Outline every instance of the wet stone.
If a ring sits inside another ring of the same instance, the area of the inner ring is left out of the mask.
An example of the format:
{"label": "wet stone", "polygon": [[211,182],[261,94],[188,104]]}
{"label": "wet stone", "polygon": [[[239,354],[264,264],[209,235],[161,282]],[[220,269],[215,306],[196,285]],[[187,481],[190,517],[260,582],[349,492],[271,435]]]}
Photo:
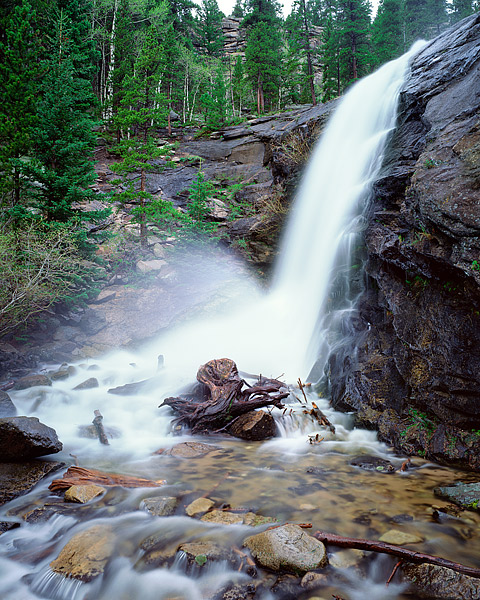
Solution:
{"label": "wet stone", "polygon": [[95,485],[75,485],[66,490],[64,497],[65,502],[75,502],[83,504],[87,503],[102,494],[106,491],[103,487]]}
{"label": "wet stone", "polygon": [[17,415],[17,411],[15,406],[7,393],[3,391],[0,391],[0,418],[16,416]]}
{"label": "wet stone", "polygon": [[18,379],[15,383],[12,389],[15,390],[22,390],[38,386],[51,386],[52,382],[49,377],[43,374],[34,374],[30,375],[27,375]]}
{"label": "wet stone", "polygon": [[195,542],[185,543],[179,546],[178,551],[185,552],[189,565],[201,567],[211,562],[228,561],[235,568],[240,561],[240,557],[233,552],[233,551],[213,542],[206,541]]}
{"label": "wet stone", "polygon": [[97,388],[99,387],[99,383],[97,379],[93,377],[84,381],[73,388],[73,390],[84,390]]}
{"label": "wet stone", "polygon": [[200,519],[205,522],[221,524],[226,525],[243,523],[244,518],[243,514],[234,513],[225,511],[217,510],[212,511],[207,513]]}
{"label": "wet stone", "polygon": [[50,378],[52,381],[63,380],[67,379],[70,375],[68,368],[63,368],[65,369],[60,369],[56,371],[50,371],[48,374]]}
{"label": "wet stone", "polygon": [[258,441],[270,438],[275,436],[276,430],[275,420],[271,414],[262,410],[251,411],[240,416],[228,430],[230,434],[236,437],[247,440]]}
{"label": "wet stone", "polygon": [[417,535],[411,534],[401,531],[392,529],[383,534],[379,539],[382,542],[388,543],[401,546],[401,545],[410,544],[420,543],[424,541],[424,539]]}
{"label": "wet stone", "polygon": [[42,423],[35,417],[29,417],[22,416],[18,417],[7,417],[0,419],[0,462],[14,462],[27,460],[41,456],[57,453],[61,451],[63,446],[61,442],[59,441],[55,430]]}
{"label": "wet stone", "polygon": [[64,463],[52,461],[32,460],[31,461],[19,463],[0,463],[0,505],[9,501],[28,492],[42,479],[49,474],[64,467]]}
{"label": "wet stone", "polygon": [[434,490],[435,495],[439,497],[444,498],[464,508],[480,510],[480,482],[467,484],[459,482],[456,485],[443,487],[436,487]]}
{"label": "wet stone", "polygon": [[186,507],[185,511],[187,515],[192,517],[201,514],[205,513],[214,506],[214,502],[207,498],[198,498],[191,503]]}
{"label": "wet stone", "polygon": [[143,503],[145,510],[154,516],[168,516],[172,515],[175,511],[178,502],[177,498],[173,497],[154,497],[150,498],[144,498]]}
{"label": "wet stone", "polygon": [[[78,436],[89,439],[98,439],[98,434],[96,429],[94,425],[83,425],[78,427]],[[103,428],[108,439],[116,439],[120,438],[122,434],[120,430],[114,427],[106,426]]]}
{"label": "wet stone", "polygon": [[50,563],[51,569],[56,573],[86,582],[89,582],[99,575],[103,573],[106,564],[113,552],[115,536],[111,528],[103,525],[96,525],[85,531],[79,533],[73,536],[60,552],[58,557]]}
{"label": "wet stone", "polygon": [[283,526],[274,528],[245,539],[244,546],[248,547],[254,557],[261,565],[274,571],[287,571],[299,574],[325,566],[328,561],[325,547],[323,543],[308,534],[302,529],[295,525],[288,524]]}
{"label": "wet stone", "polygon": [[174,446],[168,450],[161,453],[163,454],[181,458],[199,458],[211,452],[220,449],[217,447],[212,445],[199,442],[183,442]]}
{"label": "wet stone", "polygon": [[480,579],[467,576],[447,568],[428,564],[411,564],[407,563],[402,568],[403,580],[411,585],[408,592],[417,598],[425,598],[439,600],[478,600],[480,597]]}

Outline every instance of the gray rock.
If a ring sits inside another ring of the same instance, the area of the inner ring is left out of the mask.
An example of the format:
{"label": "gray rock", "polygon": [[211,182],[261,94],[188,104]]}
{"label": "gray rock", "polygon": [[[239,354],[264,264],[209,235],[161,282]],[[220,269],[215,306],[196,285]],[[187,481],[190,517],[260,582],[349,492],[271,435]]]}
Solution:
{"label": "gray rock", "polygon": [[255,559],[264,567],[277,571],[286,571],[301,575],[309,571],[323,567],[328,563],[325,545],[306,533],[302,528],[289,524],[269,530],[245,539],[244,545],[248,547]]}
{"label": "gray rock", "polygon": [[428,564],[407,564],[402,567],[403,579],[410,584],[409,593],[414,594],[416,598],[440,600],[477,600],[480,596],[480,579],[467,576],[456,572],[450,569]]}
{"label": "gray rock", "polygon": [[57,453],[61,451],[63,447],[62,443],[59,441],[55,430],[41,423],[38,418],[21,416],[19,417],[8,417],[0,419],[0,462],[24,461],[41,456]]}
{"label": "gray rock", "polygon": [[27,389],[31,387],[42,386],[51,386],[52,382],[49,377],[43,374],[33,374],[22,377],[16,381],[12,389],[15,390],[20,390]]}
{"label": "gray rock", "polygon": [[374,456],[365,455],[363,456],[359,456],[351,459],[350,463],[352,466],[356,466],[365,470],[375,471],[377,472],[390,474],[395,472],[396,470],[392,463],[389,461],[380,457]]}
{"label": "gray rock", "polygon": [[97,379],[93,377],[82,382],[73,388],[75,390],[84,390],[91,389],[99,387],[99,383]]}
{"label": "gray rock", "polygon": [[480,510],[480,482],[474,483],[465,483],[459,482],[452,486],[434,488],[434,492],[436,496],[447,499],[464,508]]}
{"label": "gray rock", "polygon": [[20,463],[6,463],[0,462],[0,505],[9,501],[28,492],[42,479],[49,474],[64,467],[64,463],[52,461],[32,460]]}
{"label": "gray rock", "polygon": [[172,515],[175,511],[178,502],[177,498],[173,497],[154,497],[150,498],[146,498],[142,501],[146,511],[155,516],[168,516]]}
{"label": "gray rock", "polygon": [[6,392],[0,390],[0,418],[16,416],[17,412],[16,408],[9,396]]}

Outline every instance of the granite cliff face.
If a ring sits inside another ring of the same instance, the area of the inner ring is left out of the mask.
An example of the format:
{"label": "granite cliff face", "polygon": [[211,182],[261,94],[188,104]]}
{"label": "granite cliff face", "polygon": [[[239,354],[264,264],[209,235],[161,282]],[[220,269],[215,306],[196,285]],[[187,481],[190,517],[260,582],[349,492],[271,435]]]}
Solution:
{"label": "granite cliff face", "polygon": [[[357,411],[358,424],[379,429],[381,438],[408,453],[480,469],[480,26],[479,14],[467,18],[428,44],[412,61],[410,76],[401,93],[398,124],[389,146],[380,179],[375,185],[366,238],[368,255],[367,270],[367,289],[360,303],[360,320],[356,337],[330,359],[333,402],[336,406]],[[352,347],[357,344],[357,359],[354,364]]]}

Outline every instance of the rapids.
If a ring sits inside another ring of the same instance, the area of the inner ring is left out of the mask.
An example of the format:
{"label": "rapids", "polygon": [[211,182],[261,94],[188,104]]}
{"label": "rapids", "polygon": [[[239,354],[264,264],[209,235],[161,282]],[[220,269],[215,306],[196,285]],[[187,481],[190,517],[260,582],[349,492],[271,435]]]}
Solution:
{"label": "rapids", "polygon": [[[154,496],[175,496],[185,503],[205,494],[217,502],[245,508],[283,522],[311,522],[314,528],[349,536],[376,539],[391,528],[417,534],[425,540],[416,549],[480,567],[479,518],[475,513],[434,521],[432,505],[445,504],[433,498],[433,486],[460,478],[462,474],[415,458],[413,470],[391,474],[365,471],[350,465],[351,457],[364,454],[385,458],[399,468],[405,457],[396,457],[372,432],[352,428],[352,416],[337,413],[311,389],[307,402],[316,402],[336,427],[335,435],[304,418],[304,404],[292,394],[287,412],[274,411],[280,436],[268,442],[246,442],[219,436],[199,440],[214,444],[217,449],[201,458],[183,459],[151,453],[191,438],[186,435],[172,436],[169,408],[157,409],[163,398],[177,393],[194,380],[199,364],[225,356],[234,359],[242,372],[283,378],[293,385],[298,377],[319,379],[345,319],[354,312],[359,285],[357,258],[369,190],[381,166],[386,141],[394,126],[399,92],[415,49],[353,86],[341,103],[314,152],[294,204],[270,290],[266,293],[250,280],[234,275],[242,269],[227,267],[214,292],[215,298],[228,298],[227,304],[212,303],[214,315],[193,318],[135,352],[124,351],[76,365],[75,375],[48,388],[34,388],[11,394],[20,414],[35,416],[56,430],[65,447],[57,457],[72,465],[72,454],[82,466],[167,481],[159,489],[110,489],[100,498],[85,506],[66,505],[48,491],[49,478],[28,494],[0,507],[0,520],[22,525],[0,535],[1,600],[44,598],[54,600],[159,600],[212,598],[225,584],[250,582],[249,576],[222,562],[187,569],[185,557],[178,551],[170,567],[148,565],[145,560],[145,540],[154,537],[168,555],[186,541],[212,540],[226,547],[240,546],[253,529],[244,525],[217,526],[183,516],[155,517],[142,510],[143,499]],[[395,560],[371,555],[362,574],[335,561],[335,551],[323,588],[289,596],[274,586],[256,594],[255,599],[331,597],[333,593],[352,600],[401,598],[403,587],[397,583],[384,587]],[[115,532],[115,549],[104,573],[88,584],[53,573],[49,565],[72,535],[94,524],[108,524]],[[90,423],[95,409],[101,409],[107,427],[117,428],[121,435],[106,446],[79,436],[79,426]],[[151,383],[135,396],[108,395],[108,388],[151,378]],[[91,375],[99,379],[98,389],[72,390]],[[205,271],[215,270],[222,256],[205,257]],[[165,356],[165,367],[157,372],[157,355]],[[259,576],[271,581],[273,576],[259,569]]]}

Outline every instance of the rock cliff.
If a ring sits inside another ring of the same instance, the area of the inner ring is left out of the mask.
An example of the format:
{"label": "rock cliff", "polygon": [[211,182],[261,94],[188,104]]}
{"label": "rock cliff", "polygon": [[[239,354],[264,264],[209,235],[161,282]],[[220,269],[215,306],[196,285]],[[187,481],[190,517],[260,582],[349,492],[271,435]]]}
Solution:
{"label": "rock cliff", "polygon": [[355,340],[361,340],[353,363],[352,340],[330,359],[333,402],[336,406],[357,411],[357,423],[378,429],[382,439],[410,454],[416,453],[439,461],[480,469],[480,111],[480,18],[478,14],[465,19],[426,45],[413,60],[410,75],[401,93],[397,128],[390,142],[380,178],[375,184],[366,237],[367,252],[367,289],[360,303],[360,318]]}

